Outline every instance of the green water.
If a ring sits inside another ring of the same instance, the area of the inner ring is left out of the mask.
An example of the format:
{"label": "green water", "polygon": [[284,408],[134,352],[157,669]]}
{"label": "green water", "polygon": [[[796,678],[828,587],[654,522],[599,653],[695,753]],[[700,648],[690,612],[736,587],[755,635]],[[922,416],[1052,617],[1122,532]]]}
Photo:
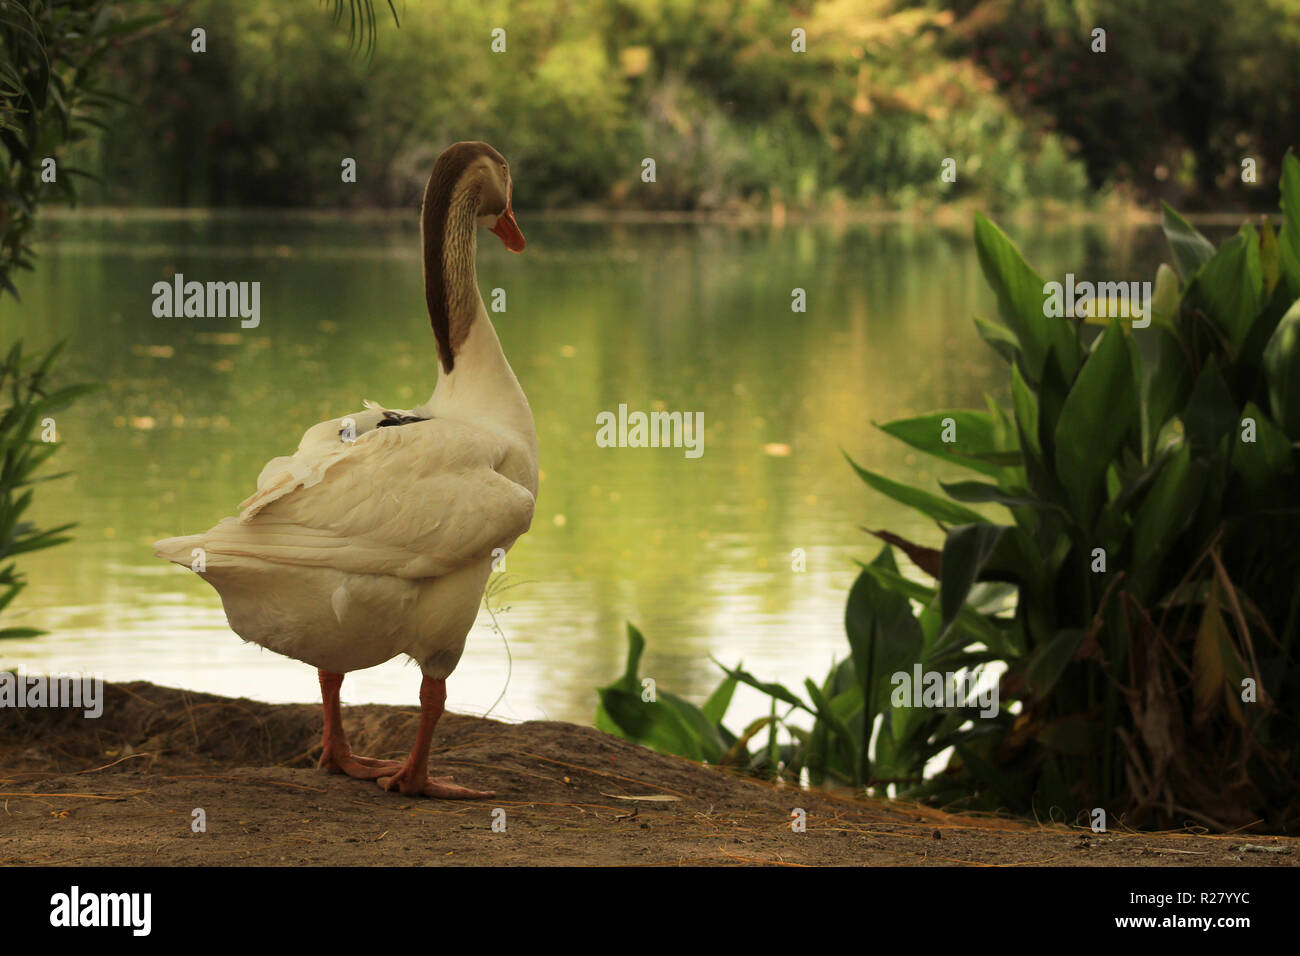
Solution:
{"label": "green water", "polygon": [[[1003,387],[1002,368],[974,331],[971,315],[995,316],[966,227],[952,232],[906,225],[763,227],[571,223],[521,215],[528,251],[513,257],[483,233],[478,272],[482,293],[505,288],[507,310],[493,321],[537,418],[543,476],[533,528],[510,553],[495,616],[514,662],[507,692],[493,714],[508,719],[552,718],[591,722],[597,686],[622,671],[627,619],[650,640],[642,671],[664,688],[701,701],[720,676],[709,656],[797,686],[846,652],[841,613],[856,566],[877,550],[861,525],[937,541],[935,527],[863,487],[840,452],[899,479],[936,482],[932,464],[874,430],[871,423],[946,407],[974,406]],[[414,213],[369,222],[273,217],[61,220],[47,224],[37,272],[20,277],[23,303],[0,302],[0,341],[21,334],[33,348],[69,339],[65,374],[108,386],[56,417],[62,447],[54,461],[76,476],[40,487],[33,517],[44,524],[79,521],[76,542],[23,560],[31,583],[8,623],[43,627],[52,634],[0,645],[0,663],[37,670],[73,670],[277,701],[316,699],[315,671],[242,642],[228,630],[216,592],[191,573],[153,558],[149,544],[158,537],[206,530],[250,492],[265,460],[292,451],[306,426],[359,408],[363,398],[402,408],[426,399],[436,379],[435,350],[423,304]],[[1008,230],[1044,275],[1149,280],[1163,251],[1157,230],[1013,228]],[[176,272],[191,280],[261,281],[261,326],[242,330],[237,319],[155,319],[152,286]],[[597,448],[596,415],[619,406],[704,413],[704,454],[691,460],[680,449]],[[510,668],[502,636],[483,612],[448,688],[452,709],[483,713],[499,698]],[[419,673],[399,661],[348,677],[344,700],[415,704]],[[762,698],[740,694],[734,723],[763,711]],[[807,292],[807,313],[791,313],[791,289]],[[804,549],[806,571],[791,570],[794,549]]]}

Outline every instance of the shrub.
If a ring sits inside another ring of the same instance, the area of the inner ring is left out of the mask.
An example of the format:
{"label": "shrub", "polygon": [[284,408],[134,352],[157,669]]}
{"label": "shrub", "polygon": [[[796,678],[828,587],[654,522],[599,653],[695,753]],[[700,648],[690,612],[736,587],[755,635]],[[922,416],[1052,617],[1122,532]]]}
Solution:
{"label": "shrub", "polygon": [[[32,501],[35,483],[56,479],[63,474],[35,475],[58,447],[57,443],[41,441],[37,437],[47,426],[46,415],[63,407],[94,386],[77,385],[51,390],[49,382],[50,371],[62,347],[58,346],[41,356],[25,358],[19,341],[12,347],[0,366],[0,392],[9,401],[0,413],[0,578],[0,613],[4,612],[26,585],[25,576],[18,572],[14,558],[18,555],[54,546],[70,540],[64,533],[75,525],[69,523],[44,530],[20,519]],[[0,638],[30,637],[44,633],[33,628],[0,626]]]}
{"label": "shrub", "polygon": [[[905,795],[981,808],[1073,816],[1100,807],[1140,824],[1177,825],[1191,819],[1223,830],[1259,822],[1278,830],[1293,824],[1300,804],[1300,554],[1300,311],[1300,161],[1288,154],[1282,181],[1283,226],[1244,227],[1218,250],[1168,207],[1164,223],[1174,267],[1161,265],[1155,280],[1150,329],[1135,331],[1125,319],[1047,317],[1044,284],[998,227],[977,215],[974,240],[1004,325],[976,319],[979,333],[1009,366],[1011,407],[990,400],[985,411],[952,410],[884,424],[882,430],[921,451],[974,472],[973,479],[942,483],[942,496],[853,465],[870,487],[932,518],[944,533],[942,549],[929,548],[882,529],[872,532],[887,543],[851,589],[845,618],[851,654],[819,684],[806,680],[807,699],[736,669],[727,674],[814,718],[811,730],[780,720],[792,739],[781,755],[786,770],[873,788],[894,782]],[[952,704],[911,708],[895,701],[896,677],[918,667],[960,690]],[[983,713],[968,675],[998,683],[996,713]],[[943,771],[923,780],[928,762],[948,750]],[[894,551],[906,553],[921,574],[903,574]],[[999,507],[1005,520],[991,521],[971,505]],[[637,739],[640,731],[609,710],[619,729]]]}

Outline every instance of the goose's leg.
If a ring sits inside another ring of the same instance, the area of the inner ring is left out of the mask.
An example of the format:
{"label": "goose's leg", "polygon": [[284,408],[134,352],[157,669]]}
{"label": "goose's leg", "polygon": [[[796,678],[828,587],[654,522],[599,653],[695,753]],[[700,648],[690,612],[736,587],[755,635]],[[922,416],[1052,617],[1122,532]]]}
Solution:
{"label": "goose's leg", "polygon": [[415,745],[405,765],[395,774],[378,777],[378,784],[387,791],[397,790],[411,796],[421,795],[446,799],[479,799],[493,796],[495,792],[474,790],[451,783],[451,777],[432,778],[428,774],[428,763],[434,729],[444,710],[446,696],[445,681],[424,676],[420,691],[421,717]]}
{"label": "goose's leg", "polygon": [[324,709],[324,726],[321,756],[318,767],[333,773],[342,773],[362,779],[371,779],[390,774],[404,765],[400,760],[378,760],[352,754],[344,733],[341,716],[339,691],[343,680],[343,674],[318,670]]}

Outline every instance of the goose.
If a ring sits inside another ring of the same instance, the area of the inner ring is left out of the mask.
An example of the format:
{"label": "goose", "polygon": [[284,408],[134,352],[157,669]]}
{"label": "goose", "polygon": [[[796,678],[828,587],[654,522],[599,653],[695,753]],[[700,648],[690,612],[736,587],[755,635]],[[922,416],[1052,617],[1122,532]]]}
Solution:
{"label": "goose", "polygon": [[[421,231],[425,296],[440,365],[431,399],[414,409],[389,409],[368,401],[362,410],[308,428],[294,454],[270,460],[237,516],[225,518],[206,533],[162,539],[153,545],[157,556],[192,569],[218,591],[231,629],[244,640],[318,668],[324,714],[320,769],[378,782],[385,790],[439,798],[472,799],[494,795],[428,775],[431,740],[446,699],[446,681],[460,659],[497,557],[530,528],[538,487],[538,445],[532,412],[485,309],[476,280],[477,225],[487,227],[514,253],[526,246],[512,211],[513,184],[506,159],[486,142],[460,142],[438,156],[423,197]],[[342,724],[339,693],[345,673],[381,664],[404,653],[421,667],[421,716],[414,745],[406,761],[372,759],[351,753]]]}

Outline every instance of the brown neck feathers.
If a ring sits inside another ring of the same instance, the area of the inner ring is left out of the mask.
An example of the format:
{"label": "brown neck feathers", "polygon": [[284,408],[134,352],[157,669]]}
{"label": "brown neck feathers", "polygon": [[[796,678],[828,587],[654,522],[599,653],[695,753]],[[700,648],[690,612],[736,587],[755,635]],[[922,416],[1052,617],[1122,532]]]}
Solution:
{"label": "brown neck feathers", "polygon": [[473,184],[457,189],[469,165],[480,156],[487,155],[500,160],[499,154],[485,143],[463,142],[451,146],[439,156],[425,190],[421,221],[426,302],[443,369],[449,374],[454,367],[456,351],[463,342],[474,319],[476,292],[474,272],[475,218],[477,210],[477,190]]}

